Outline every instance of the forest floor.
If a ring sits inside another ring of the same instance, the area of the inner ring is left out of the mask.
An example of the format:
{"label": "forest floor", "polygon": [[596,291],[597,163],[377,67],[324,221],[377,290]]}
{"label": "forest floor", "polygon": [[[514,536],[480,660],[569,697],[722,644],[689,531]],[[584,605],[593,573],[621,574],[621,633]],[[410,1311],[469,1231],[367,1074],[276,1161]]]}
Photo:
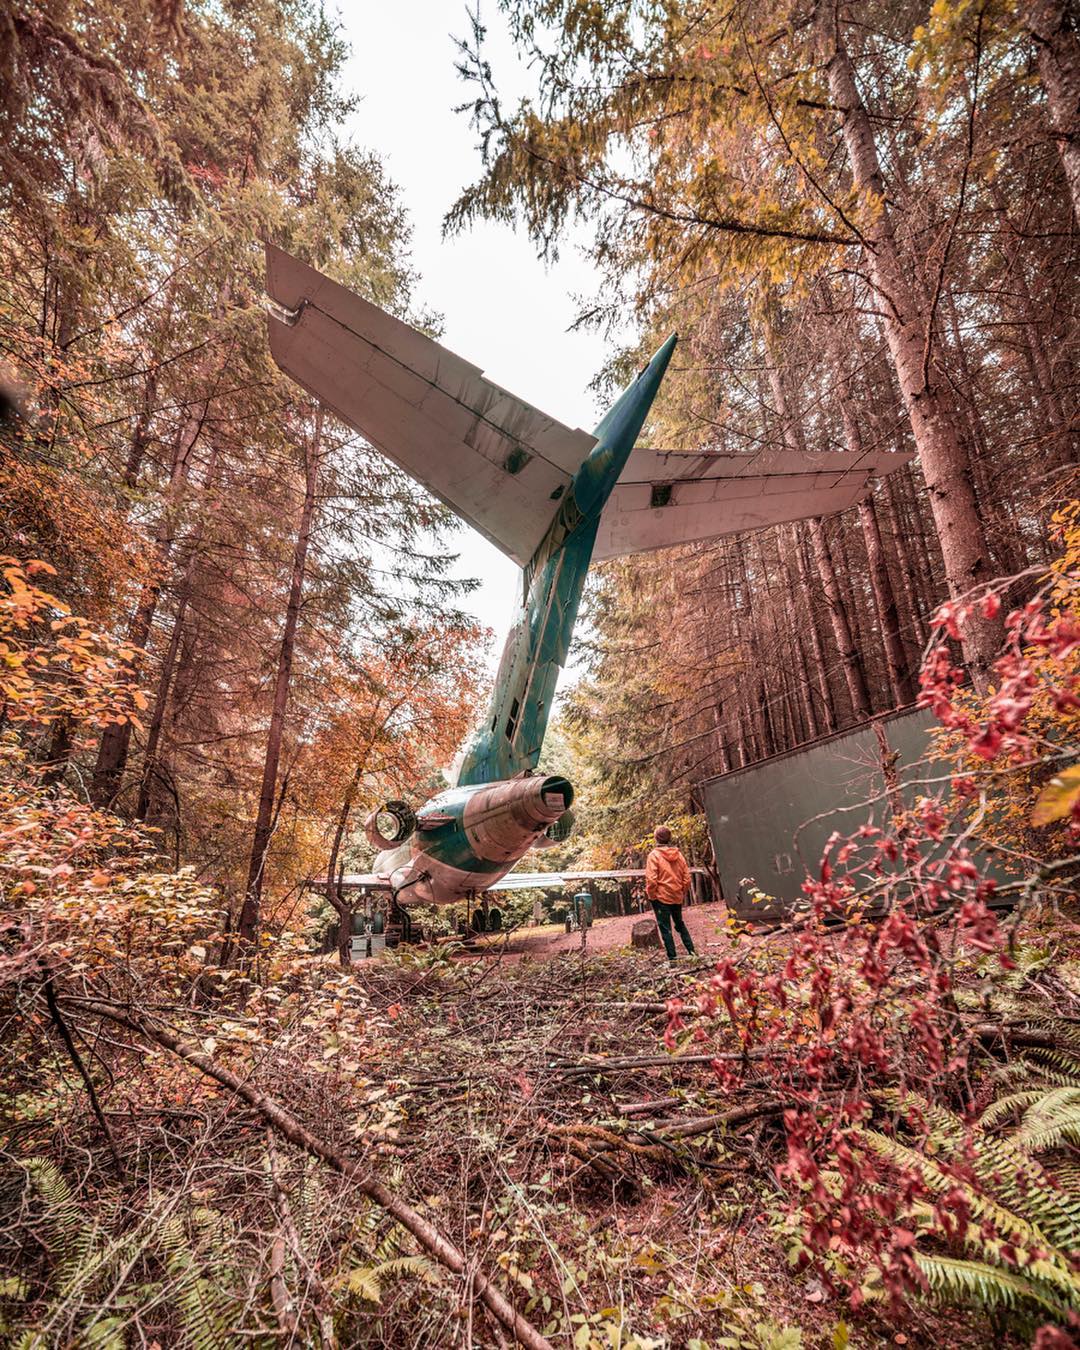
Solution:
{"label": "forest floor", "polygon": [[[784,1138],[776,1096],[764,1081],[734,1095],[721,1089],[708,1061],[692,1044],[675,1057],[664,1046],[667,999],[692,989],[715,962],[720,941],[738,961],[732,938],[723,938],[724,908],[719,905],[690,910],[690,927],[703,952],[671,969],[659,952],[625,946],[636,915],[598,921],[582,954],[577,932],[528,935],[516,960],[456,962],[418,950],[354,967],[373,1009],[391,1016],[398,1051],[370,1076],[367,1111],[352,1125],[421,1204],[428,1203],[444,1230],[470,1249],[480,1269],[500,1271],[524,1313],[557,1345],[754,1350],[896,1345],[977,1347],[1009,1343],[982,1317],[917,1306],[900,1324],[880,1305],[868,1303],[856,1314],[818,1279],[798,1273],[790,1262],[793,1236],[773,1169]],[[380,1334],[392,1345],[505,1344],[480,1322],[461,1338],[445,1299],[419,1303],[403,1289],[399,1299],[384,1290]],[[753,940],[784,960],[790,936],[776,931]]]}
{"label": "forest floor", "polygon": [[[542,959],[567,952],[580,951],[582,934],[577,929],[567,934],[563,924],[516,929],[501,947],[501,953],[511,960],[518,960],[525,955],[535,959]],[[643,920],[652,920],[651,910],[643,913],[598,918],[586,932],[586,950],[594,953],[629,946],[633,926]],[[696,947],[703,952],[715,947],[723,940],[728,912],[723,902],[685,907],[683,913]],[[488,938],[488,949],[500,949],[500,938]],[[657,949],[655,955],[662,963],[662,949]]]}

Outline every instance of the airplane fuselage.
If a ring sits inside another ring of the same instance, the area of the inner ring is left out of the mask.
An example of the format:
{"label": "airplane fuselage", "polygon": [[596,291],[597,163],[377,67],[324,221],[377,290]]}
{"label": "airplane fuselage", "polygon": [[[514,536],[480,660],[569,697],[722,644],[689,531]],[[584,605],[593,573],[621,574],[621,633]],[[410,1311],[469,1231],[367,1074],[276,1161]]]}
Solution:
{"label": "airplane fuselage", "polygon": [[566,814],[574,793],[567,780],[532,777],[539,759],[560,671],[566,662],[601,514],[633,448],[675,347],[674,335],[666,342],[609,411],[595,431],[596,443],[564,492],[545,536],[522,574],[522,600],[504,648],[487,713],[467,747],[453,787],[435,797],[416,813],[417,826],[410,838],[376,858],[375,872],[388,875],[394,896],[401,904],[451,903],[498,880]]}

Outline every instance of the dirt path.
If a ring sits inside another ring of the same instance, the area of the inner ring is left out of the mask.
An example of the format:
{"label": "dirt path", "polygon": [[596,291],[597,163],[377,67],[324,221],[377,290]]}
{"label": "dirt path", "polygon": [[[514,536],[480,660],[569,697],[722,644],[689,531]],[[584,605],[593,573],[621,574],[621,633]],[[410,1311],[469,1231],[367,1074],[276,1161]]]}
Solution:
{"label": "dirt path", "polygon": [[[539,929],[521,929],[510,938],[504,950],[505,958],[514,959],[526,955],[534,959],[545,959],[565,952],[578,951],[581,945],[581,933],[576,930],[567,935],[563,927],[547,926]],[[605,951],[630,945],[633,924],[651,918],[651,913],[598,918],[586,934],[586,947],[589,952]],[[708,944],[719,942],[728,911],[722,902],[684,908],[684,917],[696,947],[704,953]],[[677,947],[682,951],[681,944],[676,937]],[[661,948],[657,954],[662,958]]]}

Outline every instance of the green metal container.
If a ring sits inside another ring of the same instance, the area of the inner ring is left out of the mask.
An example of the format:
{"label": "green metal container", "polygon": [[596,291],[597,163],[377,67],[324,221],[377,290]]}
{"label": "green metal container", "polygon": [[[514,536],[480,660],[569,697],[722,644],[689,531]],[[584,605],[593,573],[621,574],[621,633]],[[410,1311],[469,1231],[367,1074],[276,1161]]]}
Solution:
{"label": "green metal container", "polygon": [[592,926],[593,912],[593,897],[587,890],[574,894],[574,905],[576,921],[579,928],[588,928]]}

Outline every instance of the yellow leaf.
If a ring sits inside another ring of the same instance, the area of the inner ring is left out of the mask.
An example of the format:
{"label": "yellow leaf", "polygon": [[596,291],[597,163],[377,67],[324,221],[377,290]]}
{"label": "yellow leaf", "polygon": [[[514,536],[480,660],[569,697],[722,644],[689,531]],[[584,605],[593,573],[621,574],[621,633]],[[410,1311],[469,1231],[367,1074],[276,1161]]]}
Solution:
{"label": "yellow leaf", "polygon": [[1030,819],[1033,826],[1041,826],[1049,824],[1066,817],[1080,798],[1080,763],[1054,775],[1042,789],[1032,811]]}

